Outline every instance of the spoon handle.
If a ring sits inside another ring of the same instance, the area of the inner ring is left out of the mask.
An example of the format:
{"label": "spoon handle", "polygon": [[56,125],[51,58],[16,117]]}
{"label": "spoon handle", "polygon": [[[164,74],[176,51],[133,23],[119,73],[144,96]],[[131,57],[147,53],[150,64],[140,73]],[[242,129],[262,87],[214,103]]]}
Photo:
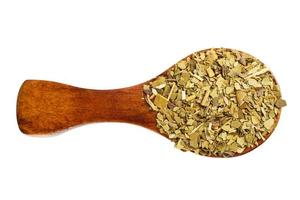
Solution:
{"label": "spoon handle", "polygon": [[19,127],[22,132],[26,134],[36,134],[40,135],[49,134],[69,128],[78,125],[93,122],[124,122],[136,124],[157,131],[154,112],[150,111],[148,106],[143,98],[143,84],[141,84],[126,88],[110,90],[95,90],[79,88],[64,84],[54,82],[38,80],[26,80],[21,87],[19,93],[17,103],[17,118]]}

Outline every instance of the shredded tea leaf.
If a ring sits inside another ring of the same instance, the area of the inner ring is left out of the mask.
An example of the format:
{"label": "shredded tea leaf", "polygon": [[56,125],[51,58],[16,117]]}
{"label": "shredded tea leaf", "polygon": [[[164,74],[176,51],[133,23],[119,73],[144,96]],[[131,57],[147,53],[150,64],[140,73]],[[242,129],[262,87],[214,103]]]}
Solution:
{"label": "shredded tea leaf", "polygon": [[197,52],[177,63],[164,74],[148,84],[144,85],[145,100],[153,110],[157,112],[157,126],[162,134],[168,135],[169,139],[176,143],[175,147],[185,151],[191,151],[202,155],[227,157],[242,153],[248,148],[252,148],[258,145],[260,141],[265,140],[275,127],[278,120],[281,107],[286,106],[286,102],[281,97],[279,87],[271,73],[265,65],[257,59],[248,54],[234,50],[220,48]]}

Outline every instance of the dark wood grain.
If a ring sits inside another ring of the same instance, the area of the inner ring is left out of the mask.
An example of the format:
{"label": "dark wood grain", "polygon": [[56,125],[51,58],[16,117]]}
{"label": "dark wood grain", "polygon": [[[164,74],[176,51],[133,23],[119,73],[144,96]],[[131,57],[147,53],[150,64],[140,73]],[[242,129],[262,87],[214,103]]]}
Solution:
{"label": "dark wood grain", "polygon": [[17,118],[20,130],[24,133],[29,134],[51,134],[78,125],[95,122],[125,122],[139,125],[160,133],[156,127],[155,112],[151,111],[143,97],[142,84],[122,89],[108,90],[95,90],[79,88],[64,84],[54,82],[37,80],[28,80],[23,83],[20,89],[17,102]]}

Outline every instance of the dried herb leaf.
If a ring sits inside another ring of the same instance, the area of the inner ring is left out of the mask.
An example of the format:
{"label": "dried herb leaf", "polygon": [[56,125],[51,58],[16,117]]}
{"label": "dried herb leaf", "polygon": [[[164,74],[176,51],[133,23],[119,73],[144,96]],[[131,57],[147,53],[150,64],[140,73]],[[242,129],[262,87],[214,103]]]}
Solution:
{"label": "dried herb leaf", "polygon": [[168,102],[167,98],[166,98],[159,94],[157,94],[154,101],[154,104],[158,107],[162,109],[166,108],[168,103]]}
{"label": "dried herb leaf", "polygon": [[278,99],[275,104],[276,106],[276,107],[280,108],[283,107],[287,105],[285,100],[281,99]]}
{"label": "dried herb leaf", "polygon": [[177,66],[181,69],[185,69],[187,66],[187,62],[185,60],[181,60],[183,61],[178,62]]}
{"label": "dried herb leaf", "polygon": [[237,101],[239,105],[242,105],[244,101],[244,99],[247,95],[248,94],[240,90],[239,89],[236,93],[236,95]]}
{"label": "dried herb leaf", "polygon": [[268,130],[270,130],[272,127],[274,123],[274,119],[271,118],[269,119],[268,120],[264,122],[264,127]]}
{"label": "dried herb leaf", "polygon": [[247,54],[234,50],[220,48],[195,53],[191,56],[178,62],[168,71],[166,76],[161,76],[143,87],[146,101],[152,109],[157,112],[157,126],[162,133],[168,135],[169,139],[176,143],[176,147],[184,151],[191,151],[201,155],[216,156],[232,156],[244,152],[247,147],[255,147],[259,141],[264,140],[271,131],[275,124],[280,112],[281,107],[286,106],[286,102],[281,98],[280,90],[274,78],[265,65],[255,58]]}
{"label": "dried herb leaf", "polygon": [[166,80],[165,77],[161,76],[159,77],[154,81],[151,83],[151,86],[155,88],[159,89],[163,88],[166,84]]}
{"label": "dried herb leaf", "polygon": [[209,67],[208,69],[207,67],[207,72],[209,77],[211,77],[215,76],[215,74],[213,70]]}

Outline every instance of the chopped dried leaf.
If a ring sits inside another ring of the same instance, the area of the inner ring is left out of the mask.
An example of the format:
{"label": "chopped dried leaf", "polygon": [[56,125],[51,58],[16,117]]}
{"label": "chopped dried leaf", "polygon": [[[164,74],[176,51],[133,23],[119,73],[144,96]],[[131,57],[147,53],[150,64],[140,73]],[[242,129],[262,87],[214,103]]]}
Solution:
{"label": "chopped dried leaf", "polygon": [[257,80],[250,78],[249,80],[248,78],[248,83],[250,86],[257,87],[261,87],[261,85]]}
{"label": "chopped dried leaf", "polygon": [[234,87],[226,87],[226,91],[225,89],[226,93],[227,94],[232,94],[230,93],[234,92]]}
{"label": "chopped dried leaf", "polygon": [[207,72],[209,77],[213,77],[215,74],[213,70],[209,67],[208,69],[207,67]]}
{"label": "chopped dried leaf", "polygon": [[154,104],[158,107],[162,109],[166,108],[168,103],[168,100],[166,98],[159,94],[157,94],[154,101]]}
{"label": "chopped dried leaf", "polygon": [[223,139],[221,140],[226,140],[227,138],[227,132],[221,132],[219,136],[221,138]]}
{"label": "chopped dried leaf", "polygon": [[217,85],[220,90],[225,84],[225,79],[220,76],[217,80],[215,84]]}
{"label": "chopped dried leaf", "polygon": [[281,99],[278,99],[275,104],[275,106],[279,108],[283,107],[287,105],[285,100]]}
{"label": "chopped dried leaf", "polygon": [[209,104],[209,95],[210,91],[208,90],[207,90],[202,100],[201,105],[204,106],[208,106]]}
{"label": "chopped dried leaf", "polygon": [[246,64],[246,62],[244,58],[243,57],[239,57],[241,58],[237,61],[240,63],[245,66]]}
{"label": "chopped dried leaf", "polygon": [[234,128],[239,128],[241,126],[241,122],[237,120],[235,120],[231,122],[231,126]]}
{"label": "chopped dried leaf", "polygon": [[221,128],[225,131],[229,133],[232,133],[236,131],[236,129],[232,128],[231,128],[229,124],[225,124],[227,125],[223,125]]}
{"label": "chopped dried leaf", "polygon": [[183,61],[178,62],[177,66],[181,69],[185,69],[187,66],[187,62],[185,60],[181,60]]}
{"label": "chopped dried leaf", "polygon": [[146,101],[154,111],[158,111],[158,108],[154,105],[152,101],[150,99],[148,94],[145,99]]}
{"label": "chopped dried leaf", "polygon": [[271,118],[269,119],[268,120],[264,122],[264,127],[268,130],[270,130],[272,127],[274,123],[274,119]]}
{"label": "chopped dried leaf", "polygon": [[280,109],[287,104],[281,97],[280,90],[274,78],[266,66],[257,59],[245,53],[234,50],[220,48],[197,52],[175,64],[167,73],[166,76],[160,76],[148,84],[144,85],[145,100],[153,110],[157,112],[157,126],[161,132],[169,137],[169,139],[176,143],[176,147],[184,151],[191,151],[201,155],[216,156],[232,156],[243,153],[246,148],[252,148],[256,146],[268,136],[278,120]]}
{"label": "chopped dried leaf", "polygon": [[245,143],[245,138],[243,137],[238,137],[236,141],[241,147],[244,147]]}
{"label": "chopped dried leaf", "polygon": [[254,115],[252,115],[251,118],[252,123],[255,125],[259,123],[260,121],[258,117]]}
{"label": "chopped dried leaf", "polygon": [[162,85],[166,85],[166,81],[165,77],[161,76],[159,77],[154,81],[151,83],[151,86],[155,88],[160,89],[162,88]]}
{"label": "chopped dried leaf", "polygon": [[248,94],[240,90],[239,89],[236,93],[236,98],[239,105],[242,105],[244,101],[244,99],[247,95]]}

